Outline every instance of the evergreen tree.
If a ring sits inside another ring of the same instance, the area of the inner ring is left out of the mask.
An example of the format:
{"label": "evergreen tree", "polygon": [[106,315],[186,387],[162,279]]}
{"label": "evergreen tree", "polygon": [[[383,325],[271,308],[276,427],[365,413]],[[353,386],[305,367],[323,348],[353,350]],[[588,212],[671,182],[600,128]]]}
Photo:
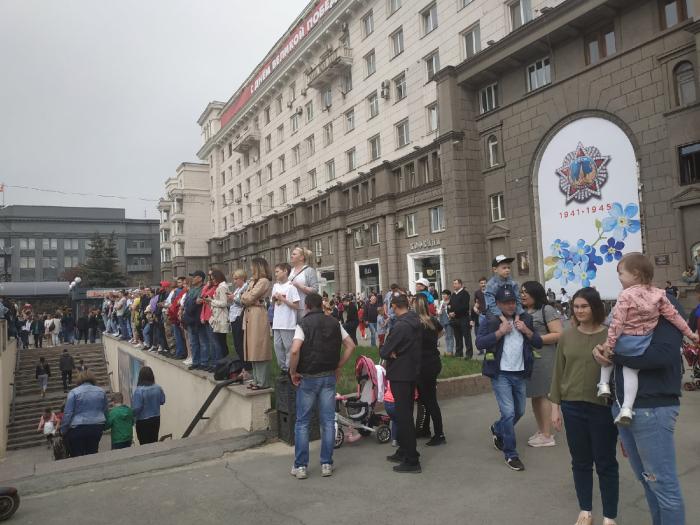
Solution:
{"label": "evergreen tree", "polygon": [[105,286],[126,286],[126,277],[121,271],[118,264],[120,263],[117,252],[115,233],[113,231],[107,240],[107,242],[104,247],[103,256],[103,268],[105,272],[106,283]]}
{"label": "evergreen tree", "polygon": [[90,249],[88,250],[86,262],[81,267],[83,277],[86,282],[83,284],[93,287],[117,287],[125,285],[126,279],[124,275],[119,268],[119,260],[117,254],[116,241],[114,231],[109,237],[106,242],[96,233],[92,236]]}

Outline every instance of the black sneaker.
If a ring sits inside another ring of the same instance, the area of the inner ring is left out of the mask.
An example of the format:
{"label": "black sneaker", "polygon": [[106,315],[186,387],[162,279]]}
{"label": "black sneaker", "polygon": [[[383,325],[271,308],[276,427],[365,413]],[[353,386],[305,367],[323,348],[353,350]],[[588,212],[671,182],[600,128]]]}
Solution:
{"label": "black sneaker", "polygon": [[426,446],[437,446],[446,444],[446,440],[444,435],[434,435],[427,443],[426,441]]}
{"label": "black sneaker", "polygon": [[197,364],[193,364],[188,367],[188,370],[200,370],[202,368],[201,366]]}
{"label": "black sneaker", "polygon": [[393,462],[396,463],[403,463],[404,459],[402,455],[401,456],[397,450],[395,453],[391,455],[386,457],[387,461]]}
{"label": "black sneaker", "polygon": [[490,425],[490,430],[493,436],[493,444],[496,449],[500,451],[503,451],[504,445],[502,438],[497,434],[495,430],[494,425]]}
{"label": "black sneaker", "polygon": [[401,462],[401,463],[393,467],[393,471],[399,473],[421,473],[422,471],[421,467],[419,462],[414,464],[414,463]]}
{"label": "black sneaker", "polygon": [[513,457],[513,458],[506,459],[505,464],[506,462],[507,466],[513,470],[518,471],[524,471],[525,469],[524,465],[521,460],[517,457]]}
{"label": "black sneaker", "polygon": [[417,429],[416,433],[416,437],[419,438],[430,438],[431,434],[430,429]]}

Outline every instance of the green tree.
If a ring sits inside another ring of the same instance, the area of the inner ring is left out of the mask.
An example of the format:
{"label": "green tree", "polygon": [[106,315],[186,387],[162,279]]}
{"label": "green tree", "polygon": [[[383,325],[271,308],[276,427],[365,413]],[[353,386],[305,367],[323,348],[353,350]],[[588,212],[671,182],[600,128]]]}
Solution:
{"label": "green tree", "polygon": [[114,231],[106,241],[97,233],[93,235],[85,263],[81,266],[82,274],[85,281],[82,285],[87,285],[93,287],[116,287],[125,285],[126,279],[119,267],[119,260],[117,254],[116,241]]}
{"label": "green tree", "polygon": [[122,272],[119,266],[120,263],[117,252],[115,233],[113,231],[108,238],[103,250],[103,268],[105,273],[106,283],[104,286],[126,286],[126,277]]}

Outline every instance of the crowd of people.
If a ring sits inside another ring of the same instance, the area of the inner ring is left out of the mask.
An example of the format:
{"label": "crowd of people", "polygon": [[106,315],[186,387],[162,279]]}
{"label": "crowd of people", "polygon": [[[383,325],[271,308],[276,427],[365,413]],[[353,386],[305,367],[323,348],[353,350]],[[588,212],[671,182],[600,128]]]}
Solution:
{"label": "crowd of people", "polygon": [[[299,480],[309,477],[309,429],[314,405],[318,404],[321,433],[321,476],[332,476],[336,379],[358,344],[358,333],[378,348],[385,371],[383,386],[385,407],[391,418],[396,451],[387,457],[396,473],[422,473],[417,439],[427,437],[426,447],[448,443],[437,395],[437,381],[443,363],[438,340],[445,336],[444,358],[482,356],[482,374],[490,379],[500,414],[490,427],[492,445],[503,453],[506,466],[515,471],[524,471],[515,433],[529,397],[538,429],[526,442],[532,448],[556,447],[556,432],[566,431],[579,512],[576,525],[592,524],[593,466],[598,474],[605,525],[615,524],[619,494],[619,480],[616,444],[619,439],[644,490],[654,524],[685,524],[684,506],[677,473],[673,435],[678,414],[682,371],[680,349],[684,335],[697,344],[697,309],[692,313],[688,327],[674,290],[653,288],[653,265],[642,254],[627,254],[619,261],[618,272],[623,291],[609,316],[596,288],[584,287],[570,297],[563,288],[558,296],[535,280],[519,284],[511,276],[512,257],[495,256],[490,279],[481,278],[472,298],[460,279],[452,280],[452,289],[439,291],[425,278],[417,279],[414,294],[394,283],[386,293],[374,289],[365,294],[320,294],[315,270],[309,265],[311,251],[296,246],[289,261],[270,266],[264,258],[252,259],[250,277],[244,269],[234,270],[228,282],[221,270],[197,271],[172,283],[162,282],[158,288],[119,293],[105,299],[101,313],[107,332],[143,349],[186,362],[190,369],[212,372],[217,361],[229,359],[238,378],[253,390],[270,387],[270,365],[273,359],[296,386],[295,460],[290,473]],[[128,418],[129,412],[117,396],[111,424],[105,395],[95,392],[86,415],[77,415],[70,400],[92,391],[89,373],[79,373],[79,386],[71,392],[59,428],[67,430],[71,452],[77,455],[95,450],[94,441],[109,426]],[[140,443],[158,437],[159,409],[166,397],[144,367],[131,405]],[[128,442],[125,422],[115,448]],[[233,349],[229,348],[227,333],[232,333]]]}

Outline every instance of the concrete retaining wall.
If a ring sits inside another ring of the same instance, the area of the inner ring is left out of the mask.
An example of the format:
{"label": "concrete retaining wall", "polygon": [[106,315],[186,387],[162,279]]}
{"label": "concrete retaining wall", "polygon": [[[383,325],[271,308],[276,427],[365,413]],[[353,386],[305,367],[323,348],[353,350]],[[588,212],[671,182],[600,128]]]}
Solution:
{"label": "concrete retaining wall", "polygon": [[17,355],[17,346],[15,340],[7,341],[6,321],[2,320],[0,322],[0,458],[5,456],[8,435],[7,430],[9,422],[11,408],[12,390],[12,384],[14,381],[14,372]]}
{"label": "concrete retaining wall", "polygon": [[[176,361],[137,349],[131,345],[109,336],[104,336],[105,353],[113,391],[119,391],[119,354],[123,353],[143,362],[143,366],[152,367],[157,382],[165,391],[166,403],[161,410],[161,426],[160,435],[172,434],[174,439],[179,439],[216,385],[211,375],[202,372],[188,371],[181,361]],[[265,413],[271,406],[271,391],[251,391],[242,386],[231,386],[222,390],[205,414],[209,419],[200,420],[191,435],[196,435],[240,428],[250,431],[267,429],[268,421]]]}

